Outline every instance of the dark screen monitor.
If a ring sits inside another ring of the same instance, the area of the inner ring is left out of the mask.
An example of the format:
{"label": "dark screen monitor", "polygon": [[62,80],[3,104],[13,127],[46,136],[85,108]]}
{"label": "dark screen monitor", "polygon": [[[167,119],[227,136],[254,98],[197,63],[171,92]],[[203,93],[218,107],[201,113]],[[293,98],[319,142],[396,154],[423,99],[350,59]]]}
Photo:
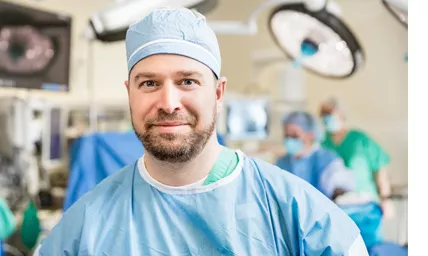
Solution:
{"label": "dark screen monitor", "polygon": [[0,87],[6,87],[45,90],[64,91],[69,91],[69,86],[70,51],[71,41],[71,17],[56,13],[48,12],[15,4],[0,1]]}

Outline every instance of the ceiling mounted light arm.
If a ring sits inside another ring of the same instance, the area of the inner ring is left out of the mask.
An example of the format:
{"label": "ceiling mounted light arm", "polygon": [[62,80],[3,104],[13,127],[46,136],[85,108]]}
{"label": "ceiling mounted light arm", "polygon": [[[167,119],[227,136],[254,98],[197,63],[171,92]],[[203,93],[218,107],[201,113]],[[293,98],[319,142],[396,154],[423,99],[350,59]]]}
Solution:
{"label": "ceiling mounted light arm", "polygon": [[204,14],[210,11],[216,7],[218,0],[123,0],[121,1],[117,0],[115,4],[110,6],[91,15],[88,28],[84,31],[84,36],[90,39],[106,42],[112,42],[124,40],[126,36],[126,31],[129,26],[143,17],[153,10],[167,6],[173,8],[185,7],[197,10]]}
{"label": "ceiling mounted light arm", "polygon": [[314,12],[324,9],[327,5],[328,0],[267,0],[267,1],[258,6],[250,15],[248,21],[208,21],[209,26],[218,34],[227,35],[255,35],[258,31],[257,20],[261,13],[262,12],[270,8],[285,4],[293,4],[300,3],[304,4],[307,9]]}

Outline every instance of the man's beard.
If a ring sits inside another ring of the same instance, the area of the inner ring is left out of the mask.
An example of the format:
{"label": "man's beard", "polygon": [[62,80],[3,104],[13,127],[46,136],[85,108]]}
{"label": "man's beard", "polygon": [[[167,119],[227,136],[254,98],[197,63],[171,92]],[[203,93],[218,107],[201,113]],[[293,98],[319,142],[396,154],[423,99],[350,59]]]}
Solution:
{"label": "man's beard", "polygon": [[[185,118],[186,122],[189,122],[192,129],[192,132],[184,134],[162,133],[158,134],[153,131],[151,123],[155,122],[170,121],[179,121],[185,119],[180,117],[175,113],[169,114],[161,110],[160,111],[156,119],[148,121],[145,126],[145,132],[138,131],[132,119],[132,123],[134,130],[137,136],[142,143],[145,150],[157,159],[169,163],[185,163],[196,157],[203,149],[214,131],[216,122],[216,106],[213,112],[212,122],[208,125],[200,128],[196,128],[197,124],[196,118]],[[181,142],[178,146],[176,142],[178,140]],[[132,109],[131,111],[131,117],[132,115]]]}

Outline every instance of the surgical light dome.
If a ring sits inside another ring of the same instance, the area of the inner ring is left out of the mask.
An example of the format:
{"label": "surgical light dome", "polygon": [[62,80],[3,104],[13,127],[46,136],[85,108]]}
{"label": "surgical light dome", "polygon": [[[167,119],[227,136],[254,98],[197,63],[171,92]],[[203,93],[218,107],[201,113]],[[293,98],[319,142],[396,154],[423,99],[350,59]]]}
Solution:
{"label": "surgical light dome", "polygon": [[344,23],[340,18],[325,8],[317,11],[311,11],[306,8],[304,4],[298,3],[292,4],[284,4],[276,7],[272,12],[269,21],[270,32],[278,46],[291,58],[299,61],[302,66],[320,75],[333,78],[345,78],[350,76],[360,68],[364,61],[364,53],[356,37]]}

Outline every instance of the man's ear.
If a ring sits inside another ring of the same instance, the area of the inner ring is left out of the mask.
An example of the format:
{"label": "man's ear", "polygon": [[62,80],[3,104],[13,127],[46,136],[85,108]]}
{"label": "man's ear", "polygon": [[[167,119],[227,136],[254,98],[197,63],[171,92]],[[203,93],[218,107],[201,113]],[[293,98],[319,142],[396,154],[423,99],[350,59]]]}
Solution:
{"label": "man's ear", "polygon": [[216,92],[216,96],[217,100],[223,100],[224,95],[226,87],[227,82],[227,78],[225,77],[221,77],[218,81],[217,79]]}
{"label": "man's ear", "polygon": [[129,94],[129,80],[125,80],[124,83],[125,86],[127,90],[128,94]]}
{"label": "man's ear", "polygon": [[217,110],[217,114],[219,114],[223,106],[224,96],[225,91],[227,83],[227,78],[225,77],[219,77],[221,78],[217,80],[216,89]]}

